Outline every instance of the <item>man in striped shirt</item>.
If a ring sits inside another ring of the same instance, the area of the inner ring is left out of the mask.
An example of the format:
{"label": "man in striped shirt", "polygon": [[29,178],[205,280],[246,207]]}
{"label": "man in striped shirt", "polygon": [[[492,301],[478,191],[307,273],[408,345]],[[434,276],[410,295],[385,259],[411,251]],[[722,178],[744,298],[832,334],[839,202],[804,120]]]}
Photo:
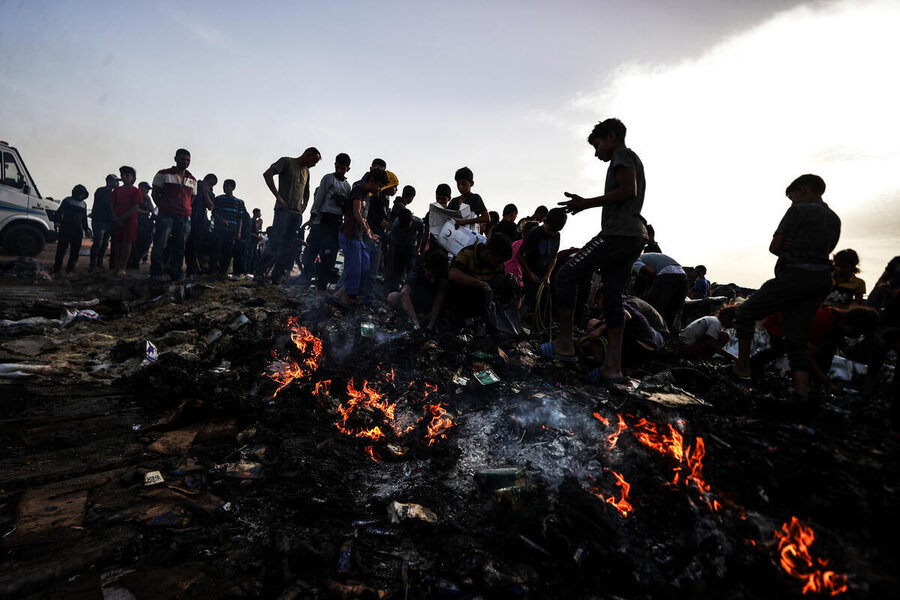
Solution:
{"label": "man in striped shirt", "polygon": [[152,197],[158,208],[158,212],[151,256],[150,274],[152,280],[163,281],[166,248],[170,246],[171,256],[171,279],[178,281],[183,279],[183,266],[186,241],[190,232],[191,226],[190,220],[192,199],[197,194],[197,180],[187,169],[192,158],[188,150],[178,148],[174,158],[176,166],[161,170],[154,177],[152,187]]}
{"label": "man in striped shirt", "polygon": [[223,184],[224,194],[216,197],[212,214],[214,226],[213,233],[213,251],[211,268],[221,276],[226,276],[233,253],[235,242],[242,237],[242,229],[243,215],[246,211],[244,202],[233,195],[236,184],[233,179],[226,179]]}

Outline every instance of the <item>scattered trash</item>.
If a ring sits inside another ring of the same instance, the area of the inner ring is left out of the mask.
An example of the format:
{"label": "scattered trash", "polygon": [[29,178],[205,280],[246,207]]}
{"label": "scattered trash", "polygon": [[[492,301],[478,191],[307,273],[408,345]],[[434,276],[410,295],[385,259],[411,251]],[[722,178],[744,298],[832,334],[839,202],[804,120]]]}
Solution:
{"label": "scattered trash", "polygon": [[429,523],[436,523],[438,519],[437,515],[427,508],[418,504],[406,503],[402,503],[394,501],[389,504],[387,508],[388,517],[391,523],[398,523],[402,521],[414,519],[423,521]]}
{"label": "scattered trash", "polygon": [[227,463],[223,465],[219,465],[218,468],[223,469],[226,475],[233,478],[242,479],[259,479],[262,475],[262,465],[258,463],[242,460],[235,463]]}
{"label": "scattered trash", "polygon": [[159,353],[157,347],[153,343],[148,340],[142,340],[141,344],[143,345],[144,351],[144,358],[140,364],[141,367],[157,362]]}
{"label": "scattered trash", "polygon": [[84,310],[78,309],[66,309],[65,313],[60,319],[62,327],[66,327],[73,322],[86,321],[97,321],[101,320],[101,316],[95,311],[88,309]]}
{"label": "scattered trash", "polygon": [[0,377],[9,378],[14,378],[29,377],[36,374],[49,371],[54,368],[49,365],[41,365],[17,363],[8,363],[4,364],[0,364]]}
{"label": "scattered trash", "polygon": [[493,491],[501,488],[524,485],[525,481],[526,473],[525,469],[521,467],[501,467],[481,470],[475,473],[475,478],[479,485],[487,491]]}
{"label": "scattered trash", "polygon": [[360,332],[362,336],[370,338],[375,336],[375,328],[374,324],[370,323],[360,323]]}
{"label": "scattered trash", "polygon": [[165,481],[160,471],[152,471],[144,474],[144,486],[151,486],[162,483]]}
{"label": "scattered trash", "polygon": [[452,382],[458,385],[463,386],[468,385],[468,378],[462,377],[461,374],[461,369],[456,372],[452,378]]}
{"label": "scattered trash", "polygon": [[207,336],[204,341],[207,346],[211,346],[215,343],[222,337],[223,333],[220,329],[213,329]]}
{"label": "scattered trash", "polygon": [[235,331],[244,325],[250,322],[250,319],[244,314],[240,314],[240,316],[235,319],[228,327],[233,331]]}
{"label": "scattered trash", "polygon": [[487,369],[474,373],[474,377],[483,385],[488,385],[500,382],[499,378],[491,369]]}

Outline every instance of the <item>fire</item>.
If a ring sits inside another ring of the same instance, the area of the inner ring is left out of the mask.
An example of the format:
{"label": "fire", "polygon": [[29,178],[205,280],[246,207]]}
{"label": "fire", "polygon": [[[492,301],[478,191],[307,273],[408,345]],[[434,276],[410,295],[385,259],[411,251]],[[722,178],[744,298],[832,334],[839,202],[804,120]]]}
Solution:
{"label": "fire", "polygon": [[348,400],[337,408],[341,418],[335,425],[342,433],[356,437],[367,437],[373,439],[379,439],[386,436],[379,426],[373,427],[369,429],[357,430],[347,426],[349,420],[354,413],[361,409],[380,412],[388,423],[393,423],[396,405],[387,401],[376,389],[369,387],[368,381],[364,380],[361,388],[357,389],[352,380],[347,383]]}
{"label": "fire", "polygon": [[[644,445],[664,455],[668,455],[680,463],[684,457],[683,436],[670,424],[666,424],[666,431],[661,431],[657,425],[642,418],[632,424],[632,430],[637,440]],[[620,420],[620,431],[622,425]]]}
{"label": "fire", "polygon": [[451,415],[445,409],[441,402],[433,405],[424,405],[425,411],[433,416],[427,427],[427,432],[425,437],[428,441],[429,446],[441,438],[446,438],[446,431],[455,425]]}
{"label": "fire", "polygon": [[313,391],[313,395],[319,397],[325,397],[329,395],[331,380],[324,380],[316,383]]}
{"label": "fire", "polygon": [[[692,483],[703,496],[712,510],[717,511],[721,509],[721,504],[715,499],[710,500],[708,497],[710,493],[710,485],[703,480],[702,471],[702,459],[705,454],[705,445],[702,437],[697,437],[691,450],[686,454],[685,465],[689,473],[685,479],[686,483]],[[677,483],[679,479],[681,467],[677,468],[673,483]]]}
{"label": "fire", "polygon": [[[672,424],[666,424],[664,427],[643,418],[639,419],[630,414],[626,417],[631,423],[630,428],[635,437],[640,443],[664,456],[668,456],[678,463],[674,468],[673,484],[683,481],[687,485],[694,485],[712,510],[717,511],[721,509],[721,504],[711,497],[710,485],[702,478],[702,460],[705,454],[704,438],[697,437],[692,446],[685,446],[683,435]],[[621,414],[617,414],[618,420],[617,430],[608,437],[609,450],[614,448],[621,433],[630,427]],[[595,412],[593,416],[608,426],[610,422]],[[681,473],[687,473],[683,479]]]}
{"label": "fire", "polygon": [[291,360],[275,360],[269,367],[270,372],[267,376],[281,385],[272,396],[276,397],[279,392],[296,379],[310,376],[318,369],[323,350],[321,340],[315,336],[305,328],[300,325],[296,317],[291,317],[288,321],[288,326],[291,331],[290,337],[296,348],[303,356],[299,362]]}
{"label": "fire", "polygon": [[375,451],[373,446],[366,446],[365,449],[366,454],[375,462],[380,462],[380,455]]}
{"label": "fire", "polygon": [[783,569],[793,577],[806,581],[801,593],[828,593],[833,596],[848,591],[847,574],[839,574],[829,570],[823,570],[817,567],[827,567],[828,560],[818,558],[813,558],[808,551],[815,538],[812,528],[803,525],[796,517],[792,517],[790,523],[784,523],[781,530],[774,533],[775,538],[779,540],[779,547],[780,563]]}
{"label": "fire", "polygon": [[630,490],[630,485],[621,474],[614,471],[610,471],[616,479],[616,485],[620,488],[621,496],[618,500],[612,495],[608,496],[604,495],[597,487],[591,488],[591,493],[613,506],[623,517],[627,517],[629,513],[633,511],[633,506],[627,500]]}

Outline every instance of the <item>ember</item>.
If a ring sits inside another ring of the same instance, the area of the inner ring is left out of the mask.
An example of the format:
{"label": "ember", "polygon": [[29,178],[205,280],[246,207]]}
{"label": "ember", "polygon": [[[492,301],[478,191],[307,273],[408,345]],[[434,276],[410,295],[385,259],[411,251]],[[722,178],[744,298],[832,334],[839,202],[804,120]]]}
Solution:
{"label": "ember", "polygon": [[447,430],[454,426],[454,422],[451,415],[447,412],[442,404],[424,405],[425,410],[432,415],[431,421],[428,425],[426,436],[429,445],[433,444],[438,439],[445,438]]}
{"label": "ember", "polygon": [[809,546],[814,542],[814,533],[812,529],[800,523],[796,517],[792,517],[789,523],[784,523],[781,530],[774,533],[779,542],[780,565],[790,576],[806,581],[801,593],[827,593],[833,596],[848,591],[847,574],[839,574],[829,570],[822,570],[817,567],[827,567],[828,560],[812,557],[809,552]]}
{"label": "ember", "polygon": [[612,495],[606,496],[596,486],[590,490],[592,494],[612,505],[623,517],[627,517],[629,513],[633,511],[633,506],[627,500],[630,490],[630,485],[621,474],[614,471],[610,471],[616,479],[616,485],[621,489],[621,496],[618,500]]}
{"label": "ember", "polygon": [[319,367],[319,363],[322,353],[322,341],[299,324],[296,317],[289,317],[288,326],[291,331],[291,339],[295,346],[302,356],[299,363],[295,361],[286,359],[282,360],[277,359],[270,365],[267,377],[281,384],[273,394],[273,398],[294,380],[311,376]]}

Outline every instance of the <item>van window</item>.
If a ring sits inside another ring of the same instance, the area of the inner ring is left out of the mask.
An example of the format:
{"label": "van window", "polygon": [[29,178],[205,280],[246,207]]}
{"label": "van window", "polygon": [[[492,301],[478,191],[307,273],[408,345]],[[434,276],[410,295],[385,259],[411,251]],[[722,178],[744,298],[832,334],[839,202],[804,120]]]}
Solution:
{"label": "van window", "polygon": [[2,154],[2,162],[0,162],[0,182],[4,185],[20,189],[24,188],[25,179],[12,153],[3,151]]}

